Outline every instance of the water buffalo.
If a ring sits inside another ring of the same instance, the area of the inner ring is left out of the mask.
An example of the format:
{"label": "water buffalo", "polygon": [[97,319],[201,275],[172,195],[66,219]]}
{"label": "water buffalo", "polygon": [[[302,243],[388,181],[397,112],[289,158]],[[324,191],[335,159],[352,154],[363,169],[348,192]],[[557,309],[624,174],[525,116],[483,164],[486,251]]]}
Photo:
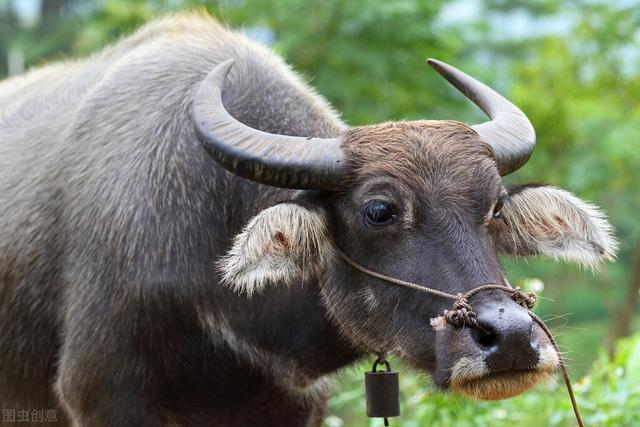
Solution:
{"label": "water buffalo", "polygon": [[478,328],[433,327],[430,323],[451,302],[393,286],[358,272],[335,255],[339,249],[362,265],[393,276],[457,294],[485,283],[508,284],[497,255],[544,255],[592,266],[614,257],[616,246],[609,223],[597,208],[558,188],[538,185],[507,187],[500,178],[525,164],[535,145],[534,129],[519,109],[483,84],[440,62],[431,64],[490,116],[489,122],[472,126],[456,121],[403,121],[348,128],[331,106],[270,50],[200,14],[163,18],[89,58],[46,65],[0,84],[0,407],[20,411],[36,408],[55,409],[61,426],[320,426],[334,373],[371,352],[389,352],[433,376],[437,385],[482,399],[499,399],[518,394],[553,374],[559,358],[525,310],[501,292],[486,292],[472,300],[478,315]]}

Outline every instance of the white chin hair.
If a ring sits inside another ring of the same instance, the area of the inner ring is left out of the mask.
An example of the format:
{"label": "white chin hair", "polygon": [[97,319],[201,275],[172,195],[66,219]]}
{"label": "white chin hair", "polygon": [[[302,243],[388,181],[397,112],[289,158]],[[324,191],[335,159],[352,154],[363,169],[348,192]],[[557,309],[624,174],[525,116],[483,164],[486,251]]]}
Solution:
{"label": "white chin hair", "polygon": [[559,360],[558,356],[551,346],[546,346],[540,350],[538,364],[531,369],[516,370],[491,373],[481,357],[470,358],[466,357],[461,358],[453,367],[450,383],[451,390],[470,397],[481,400],[495,400],[506,399],[520,394],[539,384],[546,383],[553,379],[554,374],[559,365]]}

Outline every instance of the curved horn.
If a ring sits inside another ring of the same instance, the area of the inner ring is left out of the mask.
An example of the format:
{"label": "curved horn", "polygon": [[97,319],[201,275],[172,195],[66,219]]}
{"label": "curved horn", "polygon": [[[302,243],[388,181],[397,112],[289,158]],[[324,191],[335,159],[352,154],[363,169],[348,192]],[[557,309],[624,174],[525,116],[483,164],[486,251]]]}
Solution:
{"label": "curved horn", "polygon": [[498,170],[502,176],[509,174],[524,165],[529,158],[535,146],[536,138],[534,128],[524,113],[512,103],[489,87],[454,67],[433,58],[426,61],[440,74],[491,118],[491,120],[471,127],[492,147],[496,155]]}
{"label": "curved horn", "polygon": [[222,102],[222,86],[235,60],[231,59],[217,65],[201,83],[193,102],[192,118],[198,138],[208,153],[219,163],[229,171],[245,178],[273,186],[300,189],[337,189],[340,182],[341,169],[344,164],[344,154],[340,146],[340,139],[334,138],[329,139],[280,135],[267,133],[247,126],[232,117],[226,110]]}

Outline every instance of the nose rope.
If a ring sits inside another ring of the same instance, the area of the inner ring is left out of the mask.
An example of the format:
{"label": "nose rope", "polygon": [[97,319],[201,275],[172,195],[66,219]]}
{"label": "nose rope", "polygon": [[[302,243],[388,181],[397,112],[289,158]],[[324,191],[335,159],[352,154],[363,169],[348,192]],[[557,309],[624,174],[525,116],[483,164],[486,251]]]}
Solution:
{"label": "nose rope", "polygon": [[469,299],[480,292],[491,290],[500,290],[508,293],[513,301],[525,309],[537,325],[545,332],[558,356],[562,373],[578,426],[585,427],[578,406],[563,356],[553,335],[543,321],[531,310],[537,302],[537,297],[535,293],[526,293],[518,287],[514,288],[491,283],[479,286],[463,294],[461,293],[456,295],[392,277],[369,269],[357,263],[339,249],[336,250],[345,262],[355,269],[365,274],[387,282],[421,292],[444,298],[453,300],[454,302],[450,310],[445,310],[443,314],[445,320],[452,326],[458,328],[466,326],[473,327],[478,327],[477,316],[470,303]]}

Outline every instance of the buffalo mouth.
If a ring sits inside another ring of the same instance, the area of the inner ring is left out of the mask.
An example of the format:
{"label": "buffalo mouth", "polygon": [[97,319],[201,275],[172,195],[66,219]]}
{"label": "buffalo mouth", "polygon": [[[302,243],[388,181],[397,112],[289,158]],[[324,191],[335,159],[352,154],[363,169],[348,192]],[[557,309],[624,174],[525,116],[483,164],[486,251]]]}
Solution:
{"label": "buffalo mouth", "polygon": [[492,372],[487,369],[484,361],[465,358],[460,359],[453,368],[450,383],[451,390],[470,397],[481,400],[497,400],[510,398],[520,394],[539,384],[549,382],[559,366],[559,359],[557,353],[547,346],[540,354],[540,361],[532,368],[503,370],[496,372]]}

